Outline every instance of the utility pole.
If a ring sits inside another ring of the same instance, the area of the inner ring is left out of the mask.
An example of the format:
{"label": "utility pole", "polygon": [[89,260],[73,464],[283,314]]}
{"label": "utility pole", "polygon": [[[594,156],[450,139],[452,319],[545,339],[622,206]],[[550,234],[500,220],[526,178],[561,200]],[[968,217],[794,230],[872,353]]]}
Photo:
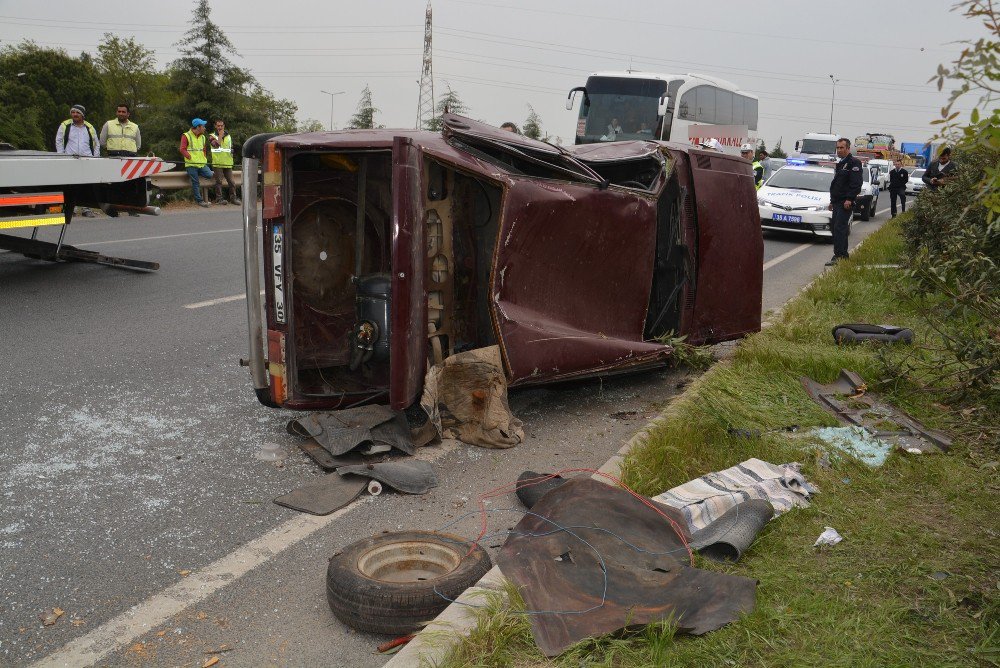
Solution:
{"label": "utility pole", "polygon": [[829,133],[832,134],[832,129],[834,109],[835,92],[835,88],[836,84],[839,80],[834,78],[834,75],[830,74],[829,77],[832,83],[832,92],[831,103],[830,120]]}
{"label": "utility pole", "polygon": [[422,129],[434,118],[434,106],[435,100],[433,86],[432,57],[432,10],[430,0],[428,0],[425,15],[425,30],[423,54],[416,125],[416,129]]}
{"label": "utility pole", "polygon": [[329,130],[332,131],[333,129],[334,107],[334,96],[344,94],[345,91],[331,92],[321,90],[322,93],[326,94],[331,96],[331,104],[330,119]]}

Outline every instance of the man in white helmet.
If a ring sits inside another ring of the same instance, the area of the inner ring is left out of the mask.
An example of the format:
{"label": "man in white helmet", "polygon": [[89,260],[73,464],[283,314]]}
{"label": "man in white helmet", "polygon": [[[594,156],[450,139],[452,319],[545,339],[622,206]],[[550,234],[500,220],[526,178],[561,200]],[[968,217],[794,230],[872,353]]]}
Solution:
{"label": "man in white helmet", "polygon": [[748,143],[744,143],[741,147],[740,151],[741,157],[752,162],[755,188],[759,190],[763,183],[763,175],[764,169],[762,164],[758,160],[754,159],[754,150],[752,145]]}

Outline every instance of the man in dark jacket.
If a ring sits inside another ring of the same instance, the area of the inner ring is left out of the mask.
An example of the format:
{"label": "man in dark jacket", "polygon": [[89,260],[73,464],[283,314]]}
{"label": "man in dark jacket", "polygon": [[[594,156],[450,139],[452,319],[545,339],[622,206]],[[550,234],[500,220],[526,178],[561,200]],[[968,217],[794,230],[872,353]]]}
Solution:
{"label": "man in dark jacket", "polygon": [[840,159],[835,168],[835,173],[830,188],[830,203],[829,207],[832,212],[831,224],[834,250],[834,256],[825,266],[832,266],[841,260],[849,257],[848,242],[855,201],[861,190],[863,181],[861,161],[850,153],[850,140],[841,137],[836,144],[837,155]]}
{"label": "man in dark jacket", "polygon": [[906,186],[908,182],[909,174],[903,167],[900,160],[894,160],[894,167],[889,173],[889,183],[888,187],[890,195],[891,211],[891,218],[897,215],[896,201],[898,197],[901,205],[901,211],[905,213],[906,199]]}
{"label": "man in dark jacket", "polygon": [[930,166],[925,172],[922,178],[923,182],[927,185],[930,190],[935,190],[949,181],[954,175],[956,167],[955,163],[951,161],[951,149],[947,147],[940,152],[939,160],[932,162]]}

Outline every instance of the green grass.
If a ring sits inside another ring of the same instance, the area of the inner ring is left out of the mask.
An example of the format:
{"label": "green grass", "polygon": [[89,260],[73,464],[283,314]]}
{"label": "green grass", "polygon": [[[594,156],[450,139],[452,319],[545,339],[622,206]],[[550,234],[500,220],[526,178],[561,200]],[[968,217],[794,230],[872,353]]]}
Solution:
{"label": "green grass", "polygon": [[[756,609],[738,622],[701,637],[674,636],[668,623],[649,626],[632,634],[586,640],[555,660],[545,660],[533,645],[520,596],[495,597],[481,614],[479,627],[449,655],[445,666],[898,666],[1000,666],[1000,561],[997,548],[1000,525],[996,398],[981,399],[979,404],[945,404],[941,394],[927,391],[918,378],[901,377],[892,370],[907,355],[934,355],[933,346],[893,349],[870,345],[839,347],[832,342],[831,327],[842,322],[890,323],[914,328],[918,342],[933,342],[934,335],[920,319],[922,302],[934,296],[910,297],[904,271],[865,266],[898,262],[903,250],[896,224],[886,224],[848,261],[827,272],[786,307],[777,323],[745,341],[731,360],[713,367],[669,410],[669,419],[624,460],[624,481],[637,491],[652,495],[706,473],[728,467],[752,456],[774,462],[801,461],[805,475],[823,491],[809,508],[795,510],[770,523],[739,564],[722,566],[699,559],[698,566],[756,578],[759,583]],[[805,396],[798,377],[805,375],[824,383],[833,381],[843,367],[862,374],[870,388],[931,426],[946,429],[958,438],[948,456],[893,454],[882,468],[871,469],[847,456],[833,457],[829,469],[818,464],[818,452],[809,438],[774,429],[831,425],[837,422]],[[811,546],[826,525],[835,527],[846,540],[822,551]],[[727,428],[764,432],[758,437],[733,437]]]}

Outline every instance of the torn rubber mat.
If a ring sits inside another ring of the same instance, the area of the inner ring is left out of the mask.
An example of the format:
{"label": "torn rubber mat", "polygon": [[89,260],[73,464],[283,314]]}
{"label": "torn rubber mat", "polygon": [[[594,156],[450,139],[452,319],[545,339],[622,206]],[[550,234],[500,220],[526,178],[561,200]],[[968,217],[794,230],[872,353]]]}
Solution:
{"label": "torn rubber mat", "polygon": [[370,445],[367,455],[386,450],[388,446],[412,455],[415,451],[408,422],[404,414],[380,405],[371,405],[340,411],[312,413],[290,421],[287,427],[288,433],[312,438],[333,456],[340,456],[360,446]]}
{"label": "torn rubber mat", "polygon": [[319,479],[308,483],[284,495],[274,499],[274,503],[281,506],[315,515],[327,515],[347,505],[361,494],[368,484],[366,479],[358,476],[342,476],[335,473],[325,475]]}
{"label": "torn rubber mat", "polygon": [[377,480],[382,483],[398,491],[410,494],[424,494],[438,484],[433,465],[429,462],[417,460],[398,462],[387,462],[346,466],[337,469],[337,473],[343,476],[351,474]]}
{"label": "torn rubber mat", "polygon": [[807,394],[817,403],[844,423],[860,427],[879,439],[908,452],[931,453],[948,452],[952,442],[945,434],[927,428],[903,411],[888,404],[867,391],[867,383],[856,373],[843,369],[835,383],[823,385],[807,377],[801,377],[800,380]]}
{"label": "torn rubber mat", "polygon": [[754,609],[756,580],[688,567],[688,553],[680,535],[666,518],[683,527],[683,519],[675,509],[661,507],[662,516],[628,491],[586,478],[575,478],[546,494],[516,525],[499,553],[498,564],[504,575],[518,586],[528,611],[533,637],[545,656],[555,656],[582,639],[611,633],[622,628],[674,618],[679,631],[699,635],[726,625]]}
{"label": "torn rubber mat", "polygon": [[751,546],[762,529],[774,517],[774,508],[768,500],[753,499],[736,505],[706,527],[692,534],[688,545],[707,558],[714,561],[738,561],[746,550]]}

